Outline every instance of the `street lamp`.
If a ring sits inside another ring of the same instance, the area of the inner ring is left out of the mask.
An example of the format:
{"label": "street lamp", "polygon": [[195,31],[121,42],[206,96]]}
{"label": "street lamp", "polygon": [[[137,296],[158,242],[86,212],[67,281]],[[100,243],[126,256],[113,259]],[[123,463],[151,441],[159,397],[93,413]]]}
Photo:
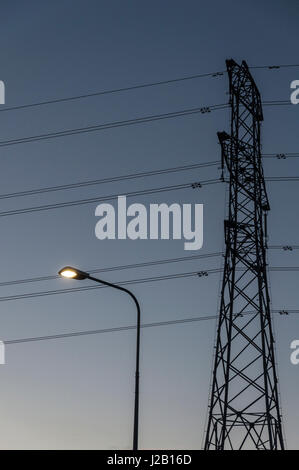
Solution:
{"label": "street lamp", "polygon": [[135,392],[134,415],[133,444],[133,450],[138,450],[138,433],[139,411],[139,368],[140,346],[140,306],[137,299],[133,293],[127,289],[118,285],[92,277],[90,274],[69,266],[66,266],[60,270],[58,274],[63,277],[70,279],[75,279],[79,280],[88,279],[107,286],[112,287],[127,293],[133,300],[136,306],[137,310],[137,328],[136,351],[136,361],[135,384]]}

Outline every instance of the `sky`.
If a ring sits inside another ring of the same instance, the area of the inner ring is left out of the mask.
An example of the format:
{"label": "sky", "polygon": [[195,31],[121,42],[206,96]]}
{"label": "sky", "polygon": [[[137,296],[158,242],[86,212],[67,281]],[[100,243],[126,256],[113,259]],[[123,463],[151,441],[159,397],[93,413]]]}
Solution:
{"label": "sky", "polygon": [[[0,106],[0,146],[1,141],[228,102],[228,75],[197,79],[6,112],[4,108],[225,70],[225,59],[246,60],[249,66],[298,64],[298,2],[294,0],[209,1],[177,0],[152,1],[54,0],[50,2],[3,0],[1,4],[1,78],[6,86],[6,104]],[[133,329],[102,334],[6,345],[6,365],[1,365],[0,449],[130,449],[132,445],[134,386],[135,332]],[[185,252],[182,240],[99,240],[95,237],[96,203],[24,214],[2,216],[3,211],[142,190],[217,178],[221,171],[216,166],[195,170],[22,197],[1,199],[1,257],[0,282],[55,275],[63,265],[73,265],[85,270],[113,267],[198,254],[202,255],[223,251],[223,222],[226,212],[224,184],[129,198],[132,203],[204,203],[204,243],[200,252]],[[216,161],[221,158],[216,132],[229,129],[229,109],[15,145],[1,147],[0,195],[22,191],[192,164]],[[141,339],[140,416],[140,449],[201,449],[205,427],[216,323],[214,319],[142,329]],[[0,286],[0,338],[4,341],[22,338],[135,325],[135,308],[123,293],[110,289],[99,289],[13,300],[2,299],[8,296],[89,285],[88,281],[55,280]],[[203,278],[191,277],[130,285],[141,304],[142,324],[217,315],[221,272]],[[290,363],[290,343],[299,337],[299,319],[295,313],[288,316],[274,315],[279,382],[285,435],[288,449],[298,449],[298,405],[299,367]],[[269,245],[298,245],[298,182],[268,182],[267,187],[271,208],[269,219]],[[298,105],[265,107],[262,128],[262,153],[299,153],[298,132]],[[102,272],[103,279],[114,282],[221,268],[222,256],[161,265]],[[299,67],[275,69],[251,69],[263,100],[290,100],[290,81],[299,79]],[[272,309],[299,309],[298,272],[270,272]],[[299,176],[299,158],[264,160],[265,176]],[[299,266],[299,251],[268,250],[269,266]]]}

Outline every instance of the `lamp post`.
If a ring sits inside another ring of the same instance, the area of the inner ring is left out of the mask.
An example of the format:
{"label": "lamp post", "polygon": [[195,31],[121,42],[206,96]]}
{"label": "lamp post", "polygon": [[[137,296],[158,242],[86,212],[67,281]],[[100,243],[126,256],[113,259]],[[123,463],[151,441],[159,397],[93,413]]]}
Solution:
{"label": "lamp post", "polygon": [[133,449],[134,451],[138,450],[138,435],[139,413],[139,369],[140,347],[140,307],[139,303],[137,299],[133,293],[127,289],[118,285],[93,277],[89,274],[72,267],[68,266],[63,268],[59,271],[59,275],[66,278],[71,279],[83,280],[84,279],[89,279],[93,281],[107,286],[112,287],[127,293],[133,300],[136,306],[137,312],[137,327],[136,350],[136,360],[135,383],[135,392],[134,415],[133,438]]}

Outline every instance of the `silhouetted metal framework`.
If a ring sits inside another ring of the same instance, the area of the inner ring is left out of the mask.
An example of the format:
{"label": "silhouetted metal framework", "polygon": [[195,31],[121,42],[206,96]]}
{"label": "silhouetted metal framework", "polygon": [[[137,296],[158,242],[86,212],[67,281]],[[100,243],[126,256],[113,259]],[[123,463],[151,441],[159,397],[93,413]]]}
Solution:
{"label": "silhouetted metal framework", "polygon": [[[267,281],[266,244],[266,215],[270,209],[266,191],[261,158],[260,137],[260,124],[263,118],[260,94],[244,60],[240,66],[233,60],[226,61],[230,86],[231,122],[231,136],[224,132],[217,133],[222,149],[222,161],[229,175],[229,215],[224,224],[226,249],[220,308],[208,421],[205,443],[205,450],[248,449],[284,449],[274,351],[274,341],[271,322],[269,293]],[[241,313],[249,308],[257,313],[249,319]]]}

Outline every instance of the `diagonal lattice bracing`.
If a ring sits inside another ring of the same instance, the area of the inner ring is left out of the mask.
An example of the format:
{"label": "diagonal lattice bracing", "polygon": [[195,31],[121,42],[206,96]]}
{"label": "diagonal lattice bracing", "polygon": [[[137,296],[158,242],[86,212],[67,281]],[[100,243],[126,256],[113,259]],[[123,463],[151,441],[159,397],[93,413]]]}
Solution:
{"label": "diagonal lattice bracing", "polygon": [[[240,65],[229,59],[227,65],[230,85],[231,127],[230,135],[225,132],[218,133],[218,138],[221,145],[223,166],[226,167],[229,177],[229,213],[224,225],[226,248],[219,317],[208,422],[205,443],[205,450],[246,449],[284,449],[274,353],[274,342],[272,330],[266,267],[266,216],[270,208],[266,190],[261,159],[260,138],[260,124],[263,118],[260,94],[245,62]],[[253,311],[253,316],[249,320],[241,314],[249,308]]]}

